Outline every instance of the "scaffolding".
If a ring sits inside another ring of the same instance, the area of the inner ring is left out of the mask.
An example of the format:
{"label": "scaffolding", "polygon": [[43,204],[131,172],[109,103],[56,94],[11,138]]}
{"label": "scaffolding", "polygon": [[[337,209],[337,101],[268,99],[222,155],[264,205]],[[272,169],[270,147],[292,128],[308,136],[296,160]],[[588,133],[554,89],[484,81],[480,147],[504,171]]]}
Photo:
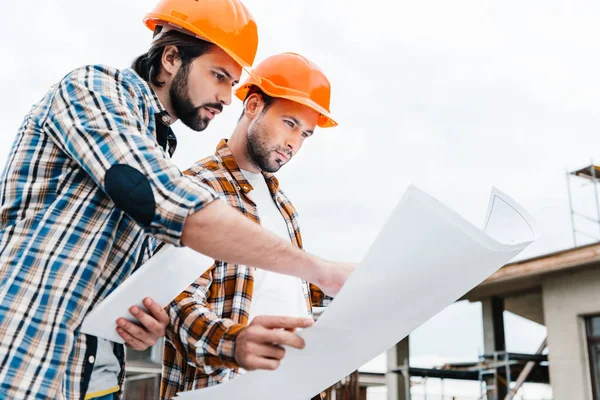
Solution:
{"label": "scaffolding", "polygon": [[[483,355],[481,358],[478,371],[478,379],[481,391],[480,395],[480,399],[485,399],[490,397],[494,400],[499,400],[498,382],[507,388],[510,386],[511,378],[511,366],[513,363],[510,357],[510,353],[504,352],[495,352],[490,355]],[[504,375],[499,374],[503,369]]]}
{"label": "scaffolding", "polygon": [[[483,355],[478,366],[478,377],[481,390],[480,395],[481,400],[510,400],[514,399],[522,385],[527,380],[538,383],[549,383],[548,369],[547,364],[547,356],[539,352],[534,354],[511,353],[503,351],[499,351]],[[506,394],[499,394],[499,387],[504,387]],[[517,376],[518,372],[518,378],[513,382],[513,377]],[[534,367],[538,368],[534,373]]]}
{"label": "scaffolding", "polygon": [[[566,171],[566,175],[570,213],[574,246],[578,247],[578,236],[584,236],[591,239],[595,242],[600,241],[600,203],[598,193],[598,184],[600,181],[600,167],[595,165],[592,160],[589,166],[573,171]],[[577,180],[585,185],[591,185],[593,190],[596,213],[596,217],[592,217],[586,213],[576,210],[573,203],[572,182],[573,177],[579,178]],[[591,233],[580,228],[582,220],[593,223],[595,225],[597,225],[598,233]]]}
{"label": "scaffolding", "polygon": [[[419,368],[403,366],[392,371],[410,377],[421,377],[425,381],[429,378],[437,378],[442,380],[442,398],[444,398],[443,383],[445,379],[458,380],[466,380],[479,382],[480,388],[480,395],[479,400],[514,400],[524,382],[549,384],[548,357],[542,353],[546,347],[545,339],[535,354],[512,353],[504,351],[499,351],[481,355],[477,362],[467,363],[450,363],[438,368]],[[410,393],[406,398],[410,400]],[[518,378],[513,381],[514,376]],[[504,390],[500,391],[501,386]]]}

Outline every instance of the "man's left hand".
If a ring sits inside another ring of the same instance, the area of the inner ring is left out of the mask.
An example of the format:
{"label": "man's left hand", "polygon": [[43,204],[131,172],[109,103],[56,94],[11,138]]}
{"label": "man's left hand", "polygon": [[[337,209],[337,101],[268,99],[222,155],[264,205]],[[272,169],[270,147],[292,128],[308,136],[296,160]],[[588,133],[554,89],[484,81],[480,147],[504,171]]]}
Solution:
{"label": "man's left hand", "polygon": [[136,306],[133,306],[129,309],[131,314],[139,321],[139,325],[122,318],[117,319],[117,332],[125,341],[127,346],[136,350],[145,350],[155,344],[157,340],[165,335],[165,330],[169,323],[169,316],[163,308],[150,298],[145,298],[143,303],[150,313],[148,313]]}

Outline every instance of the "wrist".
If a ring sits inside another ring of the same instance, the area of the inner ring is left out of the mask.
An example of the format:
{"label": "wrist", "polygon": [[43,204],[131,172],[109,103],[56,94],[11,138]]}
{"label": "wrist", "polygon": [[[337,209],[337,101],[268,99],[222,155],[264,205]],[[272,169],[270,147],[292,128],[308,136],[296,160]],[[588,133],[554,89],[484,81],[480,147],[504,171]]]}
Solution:
{"label": "wrist", "polygon": [[246,326],[239,324],[233,324],[226,330],[221,338],[217,351],[218,351],[218,356],[221,361],[225,367],[230,368],[235,368],[239,367],[236,357],[236,345],[237,339]]}
{"label": "wrist", "polygon": [[307,267],[305,267],[308,272],[307,276],[304,279],[309,282],[319,285],[327,282],[328,278],[328,274],[327,261],[324,260],[314,255],[310,255],[306,253],[307,257],[306,261]]}

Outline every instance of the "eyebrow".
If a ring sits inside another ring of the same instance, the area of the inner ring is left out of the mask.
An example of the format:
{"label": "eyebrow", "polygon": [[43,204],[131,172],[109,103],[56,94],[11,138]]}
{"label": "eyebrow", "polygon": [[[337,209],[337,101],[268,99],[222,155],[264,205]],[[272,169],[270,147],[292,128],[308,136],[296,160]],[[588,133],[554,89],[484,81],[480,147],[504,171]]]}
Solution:
{"label": "eyebrow", "polygon": [[[295,124],[299,126],[301,125],[299,120],[296,118],[292,116],[288,115],[284,115],[284,118],[288,118],[292,120]],[[314,133],[313,130],[305,130],[304,133],[308,133],[311,135]]]}
{"label": "eyebrow", "polygon": [[214,67],[218,70],[229,79],[234,81],[233,82],[234,84],[238,84],[239,82],[239,80],[233,80],[233,79],[231,75],[225,68],[221,67]]}

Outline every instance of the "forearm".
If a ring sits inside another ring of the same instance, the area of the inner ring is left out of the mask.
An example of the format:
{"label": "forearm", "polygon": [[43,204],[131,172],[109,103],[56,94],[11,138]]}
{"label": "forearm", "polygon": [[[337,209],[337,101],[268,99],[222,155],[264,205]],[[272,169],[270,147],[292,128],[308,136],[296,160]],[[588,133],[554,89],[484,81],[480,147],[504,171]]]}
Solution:
{"label": "forearm", "polygon": [[244,217],[241,213],[221,201],[215,201],[194,214],[188,217],[185,223],[181,240],[184,245],[215,259],[235,264],[240,264],[252,266],[279,273],[296,276],[307,281],[315,281],[319,279],[318,259],[304,252],[253,222]]}

